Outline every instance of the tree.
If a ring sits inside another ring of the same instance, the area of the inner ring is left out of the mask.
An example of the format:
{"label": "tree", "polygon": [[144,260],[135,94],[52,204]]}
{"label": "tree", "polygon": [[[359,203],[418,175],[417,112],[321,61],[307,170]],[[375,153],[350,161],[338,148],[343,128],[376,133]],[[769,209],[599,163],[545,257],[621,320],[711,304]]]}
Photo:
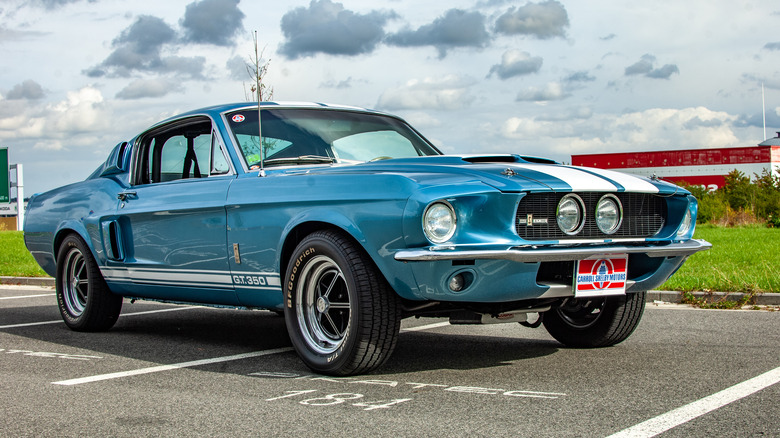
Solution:
{"label": "tree", "polygon": [[248,74],[252,81],[250,85],[249,94],[244,83],[245,94],[248,101],[268,101],[273,99],[273,87],[269,87],[263,82],[270,65],[270,60],[263,59],[263,55],[265,48],[259,51],[257,35],[257,30],[253,32],[254,49],[254,54],[249,56],[249,60],[246,64],[246,69]]}

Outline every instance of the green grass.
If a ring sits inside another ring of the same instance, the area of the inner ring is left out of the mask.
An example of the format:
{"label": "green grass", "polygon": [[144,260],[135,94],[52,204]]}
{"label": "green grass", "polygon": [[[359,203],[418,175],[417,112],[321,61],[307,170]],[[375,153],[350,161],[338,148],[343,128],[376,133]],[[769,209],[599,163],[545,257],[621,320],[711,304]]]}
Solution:
{"label": "green grass", "polygon": [[[757,227],[727,228],[699,225],[694,237],[707,240],[714,245],[709,251],[700,252],[690,257],[679,271],[660,288],[665,290],[688,291],[757,292],[771,292],[780,293],[780,229]],[[46,276],[23,245],[23,232],[11,231],[0,231],[0,276],[22,276],[27,277]]]}
{"label": "green grass", "polygon": [[696,228],[695,238],[704,239],[713,244],[712,249],[694,254],[685,263],[660,289],[680,291],[762,292],[780,292],[780,228],[750,227],[727,228],[703,225]]}
{"label": "green grass", "polygon": [[38,265],[32,256],[27,250],[24,244],[23,236],[23,232],[19,231],[0,231],[0,276],[35,277],[44,277],[48,276]]}

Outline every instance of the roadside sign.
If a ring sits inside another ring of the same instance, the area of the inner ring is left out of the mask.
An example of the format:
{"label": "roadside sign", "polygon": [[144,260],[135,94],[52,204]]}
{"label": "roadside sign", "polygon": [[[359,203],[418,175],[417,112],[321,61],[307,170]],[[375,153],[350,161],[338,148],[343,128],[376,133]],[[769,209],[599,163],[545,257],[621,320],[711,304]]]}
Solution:
{"label": "roadside sign", "polygon": [[10,202],[10,176],[9,172],[8,149],[6,148],[0,148],[0,203],[6,203]]}

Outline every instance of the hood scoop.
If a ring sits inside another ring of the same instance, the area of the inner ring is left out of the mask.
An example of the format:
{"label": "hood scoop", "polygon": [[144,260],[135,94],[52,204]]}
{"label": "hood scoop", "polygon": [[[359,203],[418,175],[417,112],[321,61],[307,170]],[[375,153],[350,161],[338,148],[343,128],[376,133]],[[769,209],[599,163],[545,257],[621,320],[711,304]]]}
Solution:
{"label": "hood scoop", "polygon": [[560,164],[555,161],[547,158],[529,156],[509,155],[485,155],[481,156],[466,156],[462,157],[462,160],[473,164],[492,163],[519,163],[523,162],[541,164]]}

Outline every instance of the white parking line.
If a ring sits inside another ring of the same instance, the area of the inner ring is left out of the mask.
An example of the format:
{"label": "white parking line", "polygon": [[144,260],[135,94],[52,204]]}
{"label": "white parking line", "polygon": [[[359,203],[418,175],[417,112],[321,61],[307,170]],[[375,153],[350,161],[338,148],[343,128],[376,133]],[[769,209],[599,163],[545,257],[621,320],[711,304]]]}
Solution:
{"label": "white parking line", "polygon": [[[157,366],[113,373],[53,382],[54,384],[67,386],[125,377],[171,370],[237,360],[293,351],[291,347],[260,351],[216,358],[199,360],[174,364]],[[442,322],[400,330],[403,331],[420,331],[449,325],[449,322]],[[143,313],[139,311],[137,314]]]}
{"label": "white parking line", "polygon": [[410,332],[426,330],[436,328],[447,326],[451,325],[450,324],[449,322],[438,322],[440,323],[435,323],[426,325],[401,329],[400,332]]}
{"label": "white parking line", "polygon": [[780,366],[770,371],[721,391],[631,427],[612,435],[606,438],[640,438],[650,438],[691,420],[727,405],[780,382]]}
{"label": "white parking line", "polygon": [[49,293],[51,294],[40,294],[32,295],[20,296],[16,296],[0,297],[0,300],[19,299],[28,298],[45,297],[52,296],[56,295],[53,293]]}
{"label": "white parking line", "polygon": [[54,384],[67,386],[125,377],[152,373],[177,369],[230,361],[238,360],[275,354],[292,351],[291,347],[282,348],[245,353],[236,355],[191,361],[174,364],[157,366],[127,371],[106,374],[68,380],[52,382]]}
{"label": "white parking line", "polygon": [[[177,307],[173,308],[139,312],[127,313],[120,314],[120,317],[151,314],[156,313],[168,312],[193,309],[204,308],[200,306],[187,306],[185,307]],[[34,326],[43,325],[62,323],[64,321],[61,319],[58,320],[18,324],[6,325],[0,326],[0,329],[13,328]]]}

